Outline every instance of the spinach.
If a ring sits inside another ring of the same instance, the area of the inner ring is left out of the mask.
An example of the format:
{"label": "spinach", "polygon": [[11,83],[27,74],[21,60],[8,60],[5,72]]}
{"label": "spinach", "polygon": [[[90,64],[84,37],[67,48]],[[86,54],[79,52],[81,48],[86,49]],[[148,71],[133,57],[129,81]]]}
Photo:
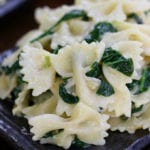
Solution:
{"label": "spinach", "polygon": [[17,85],[13,90],[11,93],[11,97],[12,95],[13,99],[15,99],[20,95],[18,94],[22,91],[23,85],[25,82],[24,80],[23,82],[23,75],[19,75],[17,78]]}
{"label": "spinach", "polygon": [[58,54],[59,50],[64,47],[60,45],[59,45],[54,49],[52,49],[52,53],[54,54]]}
{"label": "spinach", "polygon": [[107,48],[104,52],[103,56],[102,57],[101,62],[94,62],[91,66],[91,70],[86,73],[87,76],[97,78],[101,80],[101,83],[96,93],[99,95],[108,96],[112,96],[110,95],[114,94],[114,90],[112,86],[107,80],[103,74],[102,69],[102,65],[103,63],[110,67],[114,68],[115,69],[128,76],[131,76],[134,70],[133,62],[131,58],[127,59],[123,57],[120,53],[115,50],[114,50],[111,48]]}
{"label": "spinach", "polygon": [[126,85],[130,91],[136,90],[137,87],[139,83],[139,80],[134,79],[133,78],[132,83],[127,83]]}
{"label": "spinach", "polygon": [[150,86],[150,66],[148,66],[143,69],[141,80],[140,78],[138,86],[139,87],[138,92],[137,90],[136,94],[139,94],[143,92],[147,91]]}
{"label": "spinach", "polygon": [[85,21],[86,21],[90,18],[86,15],[88,14],[83,10],[79,10],[75,9],[73,10],[72,10],[68,12],[63,16],[52,26],[42,34],[40,35],[36,38],[31,41],[30,42],[32,43],[39,40],[48,35],[50,35],[54,33],[54,31],[58,25],[60,25],[62,22],[67,21],[73,19],[80,18]]}
{"label": "spinach", "polygon": [[150,14],[150,9],[149,9],[144,12],[144,13],[146,16]]}
{"label": "spinach", "polygon": [[80,148],[88,148],[90,145],[91,147],[91,145],[84,142],[80,140],[76,137],[75,136],[74,142],[73,140],[72,145],[77,147]]}
{"label": "spinach", "polygon": [[59,130],[54,130],[49,132],[45,134],[42,138],[47,138],[52,137],[62,132],[63,132],[64,129],[57,129]]}
{"label": "spinach", "polygon": [[104,53],[102,58],[102,62],[108,66],[113,68],[128,76],[131,76],[134,70],[133,62],[131,58],[127,59],[124,57],[118,52],[110,47],[111,48],[107,48]]}
{"label": "spinach", "polygon": [[59,94],[63,101],[70,104],[75,104],[79,102],[79,100],[78,96],[75,96],[68,93],[65,87],[66,83],[61,83],[59,87]]}
{"label": "spinach", "polygon": [[91,70],[86,73],[87,76],[90,77],[99,78],[99,77],[102,73],[101,69],[100,68],[100,64],[98,62],[94,62],[91,66]]}
{"label": "spinach", "polygon": [[135,80],[135,78],[132,82],[132,83],[127,84],[127,86],[131,91],[135,89],[136,91],[135,90],[135,95],[141,94],[142,93],[146,91],[147,91],[150,86],[150,66],[147,66],[143,69],[141,77],[139,80]]}
{"label": "spinach", "polygon": [[141,18],[135,13],[130,13],[127,17],[129,19],[131,19],[136,20],[134,21],[138,24],[143,24],[143,22],[142,18]]}
{"label": "spinach", "polygon": [[91,70],[86,73],[86,76],[97,78],[101,80],[101,83],[97,91],[96,90],[96,94],[105,96],[107,97],[112,95],[113,93],[114,95],[114,90],[112,86],[109,83],[103,74],[102,69],[102,65],[100,63],[96,62],[94,62],[91,66]]}
{"label": "spinach", "polygon": [[1,68],[2,72],[3,72],[7,75],[9,75],[13,73],[14,73],[22,68],[19,63],[19,59],[17,59],[11,67],[7,66],[1,66]]}
{"label": "spinach", "polygon": [[117,32],[117,30],[111,23],[107,22],[100,22],[96,24],[91,32],[86,36],[84,40],[88,42],[89,43],[97,41],[100,41],[103,35],[108,32]]}
{"label": "spinach", "polygon": [[102,82],[101,83],[96,93],[99,95],[102,95],[107,97],[112,95],[113,93],[114,95],[114,90],[111,84],[105,79],[104,79],[100,81]]}
{"label": "spinach", "polygon": [[131,112],[132,114],[142,111],[143,107],[143,105],[142,105],[138,107],[136,107],[134,102],[132,102],[132,108]]}

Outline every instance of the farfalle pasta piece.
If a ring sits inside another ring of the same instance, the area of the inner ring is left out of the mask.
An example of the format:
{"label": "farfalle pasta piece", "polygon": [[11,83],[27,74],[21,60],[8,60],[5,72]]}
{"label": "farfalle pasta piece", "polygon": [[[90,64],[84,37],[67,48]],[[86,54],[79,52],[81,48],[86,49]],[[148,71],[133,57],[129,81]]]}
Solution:
{"label": "farfalle pasta piece", "polygon": [[133,94],[131,96],[132,101],[135,103],[136,107],[138,107],[142,105],[144,105],[150,102],[150,89],[147,89],[149,90],[137,95]]}
{"label": "farfalle pasta piece", "polygon": [[127,83],[131,83],[131,78],[123,74],[116,70],[111,68],[104,65],[103,68],[103,72],[105,76],[111,85],[113,86],[115,93],[113,99],[114,97],[114,102],[111,104],[109,105],[113,105],[114,110],[117,117],[122,115],[124,114],[129,117],[131,116],[131,95],[129,90],[126,85]]}
{"label": "farfalle pasta piece", "polygon": [[144,65],[144,60],[142,54],[143,53],[142,44],[141,42],[131,41],[123,41],[116,43],[113,45],[112,44],[112,48],[118,51],[126,58],[132,58],[134,67],[134,74],[133,72],[132,78],[136,79],[136,78],[138,79],[139,78],[139,74],[138,73],[141,68],[142,70],[142,68]]}
{"label": "farfalle pasta piece", "polygon": [[133,115],[129,118],[125,118],[125,119],[121,117],[120,118],[118,117],[111,117],[108,122],[111,126],[111,130],[114,131],[119,130],[120,132],[124,132],[126,131],[130,133],[134,133],[137,129],[149,129],[150,131],[150,124],[149,126],[150,119],[149,115],[150,111],[150,106],[149,104],[145,104],[147,105],[144,105],[143,110],[141,110],[140,114],[138,116],[134,115]]}
{"label": "farfalle pasta piece", "polygon": [[113,118],[113,117],[108,120],[110,121],[108,121],[111,127],[111,130],[114,131],[119,130],[120,132],[124,132],[126,131],[130,133],[134,133],[136,130],[141,128],[142,126],[143,125],[139,124],[139,122],[138,118],[134,117],[131,117],[126,120],[122,120],[122,119],[118,117],[114,118],[116,117]]}
{"label": "farfalle pasta piece", "polygon": [[88,86],[86,79],[87,78],[84,71],[83,64],[85,58],[83,57],[82,57],[81,53],[75,53],[73,59],[73,77],[75,84],[76,89],[75,90],[81,102],[85,103],[86,104],[94,109],[99,111],[101,106],[104,110],[107,108],[108,104],[112,103],[114,99],[113,96],[107,97],[99,95],[97,95],[95,90],[91,90]]}
{"label": "farfalle pasta piece", "polygon": [[[17,46],[22,47],[27,44],[29,44],[31,40],[42,34],[43,32],[39,30],[34,30],[30,31],[27,33],[17,41]],[[47,39],[48,38],[43,38],[41,41],[41,43],[44,43]]]}
{"label": "farfalle pasta piece", "polygon": [[22,112],[27,118],[40,115],[42,114],[55,113],[56,105],[57,102],[55,97],[53,95],[52,97],[46,100],[42,100],[44,101],[39,103],[32,105],[34,106],[29,106],[22,109]]}
{"label": "farfalle pasta piece", "polygon": [[[104,138],[108,135],[106,131],[109,127],[109,123],[108,125],[107,122],[108,117],[109,116],[100,114],[96,111],[85,105],[81,103],[78,103],[74,109],[72,113],[70,118],[66,119],[65,119],[54,114],[46,114],[34,117],[29,119],[29,123],[32,127],[31,132],[34,134],[33,139],[36,140],[40,140],[41,138],[42,143],[53,143],[58,145],[66,149],[70,147],[73,140],[75,136],[76,136],[82,141],[86,143],[97,145],[103,145],[105,142]],[[62,128],[62,131],[52,137],[44,138],[44,135],[51,131],[58,130]]]}
{"label": "farfalle pasta piece", "polygon": [[68,44],[73,44],[75,41],[80,42],[82,40],[82,36],[76,36],[72,34],[67,23],[62,23],[61,27],[56,31],[58,32],[55,32],[52,38],[51,43],[51,48],[55,49],[55,47],[56,49],[58,45],[61,45],[62,47],[67,45]]}
{"label": "farfalle pasta piece", "polygon": [[73,7],[63,6],[55,9],[54,9],[46,7],[42,8],[40,8],[36,9],[35,16],[37,22],[39,23],[40,27],[41,30],[45,30],[49,28],[49,27],[53,25],[66,13],[72,9],[73,9]]}
{"label": "farfalle pasta piece", "polygon": [[67,114],[65,115],[70,116],[72,112],[75,105],[72,105],[64,102],[59,95],[59,85],[64,81],[61,79],[57,79],[52,88],[51,89],[52,92],[55,97],[55,98],[57,102],[56,106],[55,111],[56,114],[62,116],[60,115]]}
{"label": "farfalle pasta piece", "polygon": [[14,75],[6,76],[5,74],[1,74],[0,79],[0,97],[1,99],[5,99],[9,97],[10,97],[10,95],[12,91],[16,86],[16,76]]}
{"label": "farfalle pasta piece", "polygon": [[[88,65],[87,66],[91,64],[95,61],[99,61],[101,58],[103,54],[105,46],[104,43],[93,43],[89,44],[84,41],[81,43],[76,43],[71,45],[67,45],[67,46],[61,49],[57,55],[51,54],[51,62],[53,66],[57,73],[61,75],[63,77],[71,77],[72,75],[72,57],[76,51],[83,53],[83,54],[86,58],[84,66]],[[60,64],[62,65],[59,65]]]}
{"label": "farfalle pasta piece", "polygon": [[140,125],[141,123],[142,128],[144,129],[148,129],[150,132],[150,115],[149,117],[150,111],[150,105],[148,104],[147,103],[147,108],[143,114],[139,116],[141,117],[138,118]]}
{"label": "farfalle pasta piece", "polygon": [[122,41],[134,41],[141,42],[143,44],[142,47],[144,51],[142,52],[147,55],[147,49],[149,49],[150,45],[150,37],[149,35],[144,33],[137,29],[126,29],[128,30],[119,31],[121,32],[111,33],[105,34],[102,41],[106,44],[106,47],[110,47],[114,44]]}
{"label": "farfalle pasta piece", "polygon": [[26,85],[25,85],[22,90],[19,94],[16,100],[15,101],[15,105],[12,111],[14,115],[19,116],[20,116],[24,113],[23,112],[22,113],[23,109],[29,106],[30,101],[32,101],[31,96],[31,91],[27,89]]}
{"label": "farfalle pasta piece", "polygon": [[33,89],[32,95],[34,96],[38,96],[52,87],[55,79],[55,71],[51,64],[51,61],[50,54],[46,51],[42,49],[36,48],[29,45],[28,45],[23,48],[23,51],[20,56],[20,65],[22,66],[21,73],[24,75],[23,80],[27,82],[28,83],[27,86],[28,89]]}
{"label": "farfalle pasta piece", "polygon": [[14,53],[9,56],[5,58],[2,64],[2,66],[6,66],[10,67],[15,63],[18,58],[19,55],[21,51],[21,49],[18,49],[18,50],[14,52]]}
{"label": "farfalle pasta piece", "polygon": [[70,21],[62,23],[57,31],[58,32],[55,32],[52,38],[51,43],[51,48],[55,49],[56,47],[57,49],[58,45],[65,46],[69,44],[70,45],[74,44],[75,41],[78,42],[82,41],[83,37],[85,37],[88,32],[89,28],[90,28],[91,24],[90,22],[86,22],[81,20],[70,20]]}

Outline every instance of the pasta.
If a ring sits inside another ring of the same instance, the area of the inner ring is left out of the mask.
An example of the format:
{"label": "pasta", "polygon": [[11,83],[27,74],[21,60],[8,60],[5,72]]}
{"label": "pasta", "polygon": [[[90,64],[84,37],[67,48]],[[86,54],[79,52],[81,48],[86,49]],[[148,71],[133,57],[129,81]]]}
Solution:
{"label": "pasta", "polygon": [[48,143],[57,145],[67,150],[72,145],[83,148],[92,145],[104,145],[108,130],[133,133],[138,129],[150,129],[150,62],[150,0],[75,0],[75,4],[71,6],[65,5],[55,9],[46,7],[37,9],[35,13],[35,17],[40,27],[25,34],[16,44],[19,48],[12,55],[5,58],[0,68],[0,98],[4,100],[5,98],[14,99],[13,115],[25,117],[30,125],[30,130],[33,135],[33,140],[40,141],[43,145]]}

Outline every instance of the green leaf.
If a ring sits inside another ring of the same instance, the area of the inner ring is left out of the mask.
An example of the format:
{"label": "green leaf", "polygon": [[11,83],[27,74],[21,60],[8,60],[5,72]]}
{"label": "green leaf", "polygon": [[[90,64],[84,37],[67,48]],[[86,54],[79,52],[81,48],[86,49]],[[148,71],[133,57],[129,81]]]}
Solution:
{"label": "green leaf", "polygon": [[91,70],[86,73],[86,76],[90,77],[99,78],[102,73],[102,72],[100,68],[100,64],[98,62],[94,62],[91,66]]}
{"label": "green leaf", "polygon": [[79,100],[78,96],[75,96],[68,93],[65,87],[66,83],[61,83],[59,87],[59,94],[63,101],[70,104],[75,104],[79,102]]}
{"label": "green leaf", "polygon": [[22,68],[19,63],[19,59],[16,60],[16,61],[11,67],[7,66],[1,66],[1,70],[7,75],[9,75],[13,73],[15,73]]}
{"label": "green leaf", "polygon": [[11,93],[11,97],[12,95],[13,99],[15,99],[20,95],[18,94],[22,91],[23,85],[25,82],[24,80],[23,82],[23,75],[19,75],[17,78],[17,85],[13,90]]}
{"label": "green leaf", "polygon": [[89,17],[88,17],[86,12],[83,10],[79,10],[76,9],[72,10],[64,15],[58,22],[68,21],[69,20],[73,19],[80,18],[85,21],[88,21],[89,19]]}
{"label": "green leaf", "polygon": [[140,80],[135,80],[135,78],[132,82],[132,83],[127,84],[127,88],[128,87],[130,91],[135,91],[135,95],[137,95],[147,91],[150,86],[150,66],[147,66],[143,69],[142,74]]}
{"label": "green leaf", "polygon": [[138,107],[136,107],[134,102],[132,102],[132,108],[131,112],[132,114],[142,111],[143,107],[143,105],[142,105]]}
{"label": "green leaf", "polygon": [[45,134],[42,138],[47,138],[52,137],[62,132],[63,131],[65,130],[63,129],[59,129],[57,130],[51,131]]}
{"label": "green leaf", "polygon": [[142,76],[139,82],[139,88],[137,92],[139,94],[144,92],[147,91],[150,86],[150,67],[148,66],[144,68],[142,74]]}
{"label": "green leaf", "polygon": [[138,24],[143,24],[143,22],[142,18],[141,18],[135,13],[130,13],[127,17],[129,19],[131,19],[136,20],[134,21]]}
{"label": "green leaf", "polygon": [[133,79],[132,82],[133,83],[130,83],[126,84],[126,85],[130,91],[135,91],[138,86],[139,82],[139,80],[137,80]]}
{"label": "green leaf", "polygon": [[80,140],[76,137],[75,136],[74,142],[73,140],[72,145],[77,147],[80,148],[88,148],[90,145],[91,147],[91,145],[84,142]]}
{"label": "green leaf", "polygon": [[107,22],[99,22],[99,23],[95,25],[92,31],[86,36],[84,40],[85,40],[89,43],[93,42],[100,41],[103,35],[108,32],[117,32],[117,30],[111,23]]}
{"label": "green leaf", "polygon": [[147,17],[150,13],[150,9],[149,9],[145,11],[144,13]]}
{"label": "green leaf", "polygon": [[101,80],[101,83],[97,91],[96,90],[96,94],[105,96],[107,97],[112,95],[113,93],[114,95],[114,90],[113,88],[106,79],[104,75],[103,74],[102,69],[102,65],[100,63],[96,62],[94,62],[91,66],[91,70],[86,73],[86,76],[97,78]]}
{"label": "green leaf", "polygon": [[64,47],[60,45],[58,45],[57,48],[51,50],[53,51],[50,53],[57,54],[58,54],[59,50]]}
{"label": "green leaf", "polygon": [[127,59],[120,54],[120,53],[115,50],[111,48],[107,48],[104,53],[102,58],[102,62],[108,66],[113,68],[128,76],[131,76],[134,70],[133,62],[131,58]]}
{"label": "green leaf", "polygon": [[110,82],[106,82],[108,81],[104,79],[100,81],[102,82],[101,83],[96,93],[99,95],[102,95],[108,97],[112,95],[113,93],[114,95],[114,90],[112,86],[110,86],[112,85],[108,83]]}
{"label": "green leaf", "polygon": [[79,10],[76,9],[72,10],[68,12],[61,18],[52,26],[42,34],[37,37],[30,42],[32,43],[39,40],[48,35],[52,35],[54,32],[54,31],[58,25],[60,25],[62,22],[78,18],[80,18],[85,21],[86,21],[90,18],[86,15],[88,14],[83,10]]}

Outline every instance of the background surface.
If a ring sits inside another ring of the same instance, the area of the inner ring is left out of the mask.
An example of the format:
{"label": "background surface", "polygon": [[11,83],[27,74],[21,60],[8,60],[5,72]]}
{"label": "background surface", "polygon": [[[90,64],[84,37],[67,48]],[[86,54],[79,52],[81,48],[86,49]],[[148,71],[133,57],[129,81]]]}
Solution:
{"label": "background surface", "polygon": [[65,3],[66,4],[70,4],[74,1],[72,0],[27,0],[27,3],[22,6],[8,15],[1,19],[0,20],[0,51],[4,51],[6,49],[12,48],[15,44],[15,43],[23,34],[32,29],[37,27],[37,25],[34,19],[34,12],[35,8],[45,6],[47,5],[53,8],[54,8]]}

